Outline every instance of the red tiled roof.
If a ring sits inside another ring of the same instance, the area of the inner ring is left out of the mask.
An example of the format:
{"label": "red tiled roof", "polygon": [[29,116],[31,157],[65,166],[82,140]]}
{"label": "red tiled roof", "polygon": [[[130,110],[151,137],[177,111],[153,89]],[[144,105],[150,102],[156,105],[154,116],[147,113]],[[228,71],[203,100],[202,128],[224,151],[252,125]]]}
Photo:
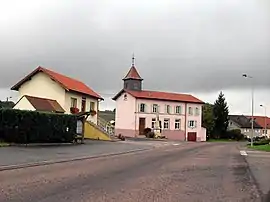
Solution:
{"label": "red tiled roof", "polygon": [[37,111],[57,112],[64,113],[65,111],[56,100],[49,99],[45,98],[37,97],[26,95],[23,96],[26,97],[26,98],[32,105]]}
{"label": "red tiled roof", "polygon": [[118,93],[113,99],[114,100],[115,100],[124,92],[126,92],[132,95],[133,97],[138,98],[145,99],[160,100],[173,101],[177,101],[191,103],[196,103],[203,104],[204,102],[191,95],[187,94],[172,93],[168,92],[149,91],[144,90],[140,91],[137,91],[125,90],[124,89]]}
{"label": "red tiled roof", "polygon": [[[254,116],[255,121],[262,127],[265,128],[265,116]],[[266,126],[269,130],[270,128],[270,118],[268,117],[266,117]],[[247,116],[250,118],[251,118],[251,116]]]}
{"label": "red tiled roof", "polygon": [[89,95],[96,98],[103,99],[100,95],[95,92],[90,88],[86,85],[80,81],[77,80],[58,73],[45,68],[39,66],[38,68],[37,68],[32,72],[16,84],[10,89],[13,90],[18,90],[21,85],[28,80],[37,73],[40,72],[42,72],[46,74],[61,85],[61,86],[67,90],[69,90]]}
{"label": "red tiled roof", "polygon": [[123,79],[124,80],[128,79],[132,79],[143,80],[140,76],[136,68],[134,67],[136,66],[132,66],[127,74]]}

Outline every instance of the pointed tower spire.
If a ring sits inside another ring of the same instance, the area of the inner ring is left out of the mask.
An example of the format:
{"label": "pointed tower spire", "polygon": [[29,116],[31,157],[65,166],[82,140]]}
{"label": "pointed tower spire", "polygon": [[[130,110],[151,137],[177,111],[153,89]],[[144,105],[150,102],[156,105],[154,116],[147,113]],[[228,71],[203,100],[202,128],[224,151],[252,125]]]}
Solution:
{"label": "pointed tower spire", "polygon": [[133,52],[132,59],[132,67],[135,67],[135,56]]}
{"label": "pointed tower spire", "polygon": [[142,80],[143,80],[140,76],[135,66],[135,57],[133,52],[132,59],[132,65],[129,71],[125,77],[123,78],[124,82],[124,89],[135,90],[141,90],[142,88]]}

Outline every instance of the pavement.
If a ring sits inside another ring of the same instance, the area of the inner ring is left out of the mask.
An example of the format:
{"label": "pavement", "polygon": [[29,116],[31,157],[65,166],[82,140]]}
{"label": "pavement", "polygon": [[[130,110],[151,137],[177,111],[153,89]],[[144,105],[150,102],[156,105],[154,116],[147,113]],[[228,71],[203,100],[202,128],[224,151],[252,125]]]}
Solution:
{"label": "pavement", "polygon": [[22,167],[32,165],[52,163],[53,162],[73,160],[73,159],[88,158],[103,155],[117,154],[122,153],[134,151],[139,151],[147,149],[151,149],[157,147],[164,146],[174,143],[151,141],[144,141],[140,142],[134,141],[123,141],[115,142],[99,141],[95,141],[87,140],[85,144],[80,144],[76,145],[70,144],[62,145],[32,146],[27,147],[23,146],[6,147],[0,148],[0,170],[11,168]]}
{"label": "pavement", "polygon": [[[76,161],[14,170],[0,171],[0,177],[1,181],[0,186],[0,202],[36,201],[43,202],[106,202],[151,202],[155,201],[160,202],[201,202],[218,201],[234,202],[249,201],[254,202],[261,201],[260,192],[251,173],[245,156],[241,155],[237,143],[186,143],[178,144],[175,143],[161,146],[149,150],[121,155]],[[139,145],[132,143],[118,143],[126,146]]]}
{"label": "pavement", "polygon": [[245,156],[245,157],[253,176],[255,179],[261,195],[262,195],[265,200],[266,201],[270,201],[270,152],[258,151],[250,149],[245,149],[247,150],[242,149],[241,151],[243,156]]}

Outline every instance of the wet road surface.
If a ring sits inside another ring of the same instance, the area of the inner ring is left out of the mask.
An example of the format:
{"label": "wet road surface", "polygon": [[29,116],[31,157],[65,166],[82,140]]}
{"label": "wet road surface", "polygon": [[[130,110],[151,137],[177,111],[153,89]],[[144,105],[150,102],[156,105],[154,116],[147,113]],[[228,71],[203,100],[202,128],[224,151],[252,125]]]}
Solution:
{"label": "wet road surface", "polygon": [[162,202],[174,202],[211,201],[215,202],[222,201],[234,202],[243,201],[249,201],[253,202],[260,201],[258,192],[254,182],[249,172],[248,166],[243,156],[240,155],[237,143],[194,143],[163,147],[147,151],[111,157],[104,157],[97,159],[87,160],[51,165],[0,172],[0,202],[12,201],[25,202],[31,201],[44,202],[82,202],[86,201],[95,202],[103,201],[128,202],[151,202],[155,201]]}

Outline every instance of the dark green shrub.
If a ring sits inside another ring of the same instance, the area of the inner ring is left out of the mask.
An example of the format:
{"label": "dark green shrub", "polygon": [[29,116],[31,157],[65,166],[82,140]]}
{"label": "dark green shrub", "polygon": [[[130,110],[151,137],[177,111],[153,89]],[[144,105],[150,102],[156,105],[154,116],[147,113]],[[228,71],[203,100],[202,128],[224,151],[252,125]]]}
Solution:
{"label": "dark green shrub", "polygon": [[77,119],[74,115],[70,115],[49,113],[43,113],[39,112],[22,110],[8,109],[0,109],[0,138],[7,142],[22,143],[45,143],[72,142],[76,133],[76,123]]}
{"label": "dark green shrub", "polygon": [[256,141],[252,144],[254,145],[266,145],[270,143],[270,139],[261,139],[263,140]]}
{"label": "dark green shrub", "polygon": [[240,129],[235,129],[227,131],[227,135],[228,139],[238,140],[236,141],[238,141],[246,139],[244,138],[246,137],[242,134]]}
{"label": "dark green shrub", "polygon": [[152,128],[145,128],[143,132],[145,136],[146,135],[153,130],[150,129]]}
{"label": "dark green shrub", "polygon": [[150,138],[154,138],[155,137],[155,133],[151,131],[145,135],[147,136],[145,137]]}

